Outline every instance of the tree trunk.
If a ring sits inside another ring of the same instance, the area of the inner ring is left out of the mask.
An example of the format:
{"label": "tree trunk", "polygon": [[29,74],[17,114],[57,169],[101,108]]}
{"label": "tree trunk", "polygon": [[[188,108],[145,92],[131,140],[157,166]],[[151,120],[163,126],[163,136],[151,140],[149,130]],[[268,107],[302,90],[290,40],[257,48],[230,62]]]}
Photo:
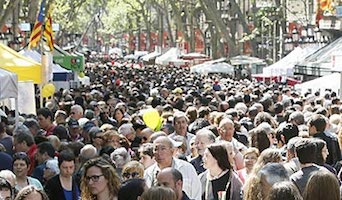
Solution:
{"label": "tree trunk", "polygon": [[14,8],[15,10],[15,6],[18,5],[19,0],[11,0],[6,7],[2,16],[0,16],[0,27],[3,27],[5,25],[8,18],[12,13],[13,11]]}
{"label": "tree trunk", "polygon": [[[243,14],[239,6],[235,1],[236,0],[232,0],[231,2],[230,0],[232,11],[233,9],[234,14],[236,13],[238,16],[238,20],[241,24],[243,28],[243,31],[249,35],[251,34],[251,31],[250,31]],[[257,44],[255,40],[256,39],[254,39],[250,40],[250,41],[252,49],[252,56],[255,56],[257,51]]]}
{"label": "tree trunk", "polygon": [[[189,38],[186,32],[186,29],[184,27],[185,24],[184,23],[182,20],[182,15],[181,17],[182,12],[178,6],[176,5],[174,0],[170,0],[169,2],[171,6],[172,10],[174,14],[177,30],[183,33],[184,41],[189,41]],[[178,38],[178,33],[176,33],[176,38]]]}
{"label": "tree trunk", "polygon": [[163,7],[164,15],[166,22],[168,32],[169,40],[169,47],[171,47],[175,46],[175,40],[172,34],[172,28],[170,20],[170,16],[169,15],[167,2],[164,0],[163,1]]}
{"label": "tree trunk", "polygon": [[[221,18],[220,12],[218,10],[217,12],[216,3],[213,3],[212,0],[200,0],[201,4],[203,8],[204,13],[206,14],[207,18],[211,20],[216,29],[216,33],[217,32],[222,34],[217,36],[221,38],[218,38],[219,41],[222,38],[224,42],[227,42],[229,48],[229,52],[228,53],[229,57],[237,55],[238,53],[235,43],[229,35],[229,33],[226,26]],[[213,47],[212,47],[213,49],[215,48]]]}
{"label": "tree trunk", "polygon": [[31,0],[29,4],[29,8],[27,18],[27,22],[31,24],[34,24],[37,18],[37,16],[39,8],[39,0]]}

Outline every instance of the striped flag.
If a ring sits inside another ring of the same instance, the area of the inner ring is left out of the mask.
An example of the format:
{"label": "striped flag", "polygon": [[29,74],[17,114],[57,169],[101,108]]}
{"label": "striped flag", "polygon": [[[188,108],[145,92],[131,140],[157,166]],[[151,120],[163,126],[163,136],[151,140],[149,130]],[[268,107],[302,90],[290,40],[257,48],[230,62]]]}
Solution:
{"label": "striped flag", "polygon": [[47,41],[47,45],[49,46],[51,52],[52,50],[53,52],[54,46],[53,37],[52,22],[51,11],[52,13],[52,8],[50,8],[48,12],[48,14],[47,19],[45,24],[44,35]]}
{"label": "striped flag", "polygon": [[44,22],[44,0],[42,0],[39,13],[33,29],[30,37],[30,41],[28,47],[30,49],[36,47],[37,47],[41,37],[42,33],[42,26]]}

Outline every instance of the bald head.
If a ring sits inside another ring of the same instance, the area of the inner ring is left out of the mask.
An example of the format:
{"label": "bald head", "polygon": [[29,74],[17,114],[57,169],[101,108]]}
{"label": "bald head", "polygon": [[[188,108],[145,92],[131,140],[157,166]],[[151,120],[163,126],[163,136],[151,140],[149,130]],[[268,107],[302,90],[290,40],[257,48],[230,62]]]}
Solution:
{"label": "bald head", "polygon": [[234,123],[231,119],[227,118],[225,118],[221,120],[219,124],[219,128],[220,128],[228,124],[230,125],[234,125]]}
{"label": "bald head", "polygon": [[176,193],[177,197],[177,199],[182,199],[182,192],[183,178],[181,173],[176,169],[169,167],[167,168],[165,168],[158,173],[157,177],[158,185],[170,188]]}
{"label": "bald head", "polygon": [[153,144],[162,144],[168,147],[173,148],[173,145],[171,140],[166,136],[160,136],[154,140]]}

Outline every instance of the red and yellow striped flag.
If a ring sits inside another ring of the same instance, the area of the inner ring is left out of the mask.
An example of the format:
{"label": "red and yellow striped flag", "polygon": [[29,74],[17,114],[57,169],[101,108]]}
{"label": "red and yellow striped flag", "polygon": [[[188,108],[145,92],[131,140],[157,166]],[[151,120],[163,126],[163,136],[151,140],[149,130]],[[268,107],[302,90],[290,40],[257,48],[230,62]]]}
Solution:
{"label": "red and yellow striped flag", "polygon": [[42,26],[44,22],[44,0],[42,0],[39,13],[33,29],[30,37],[30,41],[28,47],[30,50],[33,47],[37,47],[41,37],[42,33]]}
{"label": "red and yellow striped flag", "polygon": [[52,50],[53,52],[54,46],[53,37],[52,22],[51,11],[52,13],[52,8],[50,8],[48,12],[48,14],[45,25],[44,34],[45,37],[47,41],[47,45],[49,46],[51,52]]}

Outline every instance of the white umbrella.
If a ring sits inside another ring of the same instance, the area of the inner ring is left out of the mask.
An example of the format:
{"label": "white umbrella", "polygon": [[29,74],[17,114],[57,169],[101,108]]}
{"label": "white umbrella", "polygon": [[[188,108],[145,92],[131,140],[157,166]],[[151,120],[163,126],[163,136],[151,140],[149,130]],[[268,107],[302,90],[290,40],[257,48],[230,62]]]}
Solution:
{"label": "white umbrella", "polygon": [[161,55],[161,53],[155,51],[155,52],[150,53],[141,57],[141,58],[143,61],[148,62],[156,58],[156,57]]}
{"label": "white umbrella", "polygon": [[234,75],[234,68],[233,66],[228,64],[229,63],[220,62],[222,63],[205,63],[197,65],[194,66],[190,68],[190,71],[194,73],[201,73],[205,74],[212,73],[223,73],[227,74]]}
{"label": "white umbrella", "polygon": [[107,52],[111,55],[112,54],[115,54],[119,56],[122,56],[122,50],[120,48],[114,47],[116,48],[112,48]]}
{"label": "white umbrella", "polygon": [[190,53],[182,55],[181,58],[185,59],[189,59],[202,58],[208,58],[208,56],[204,54],[193,52],[194,53]]}
{"label": "white umbrella", "polygon": [[135,58],[135,55],[131,54],[124,56],[124,60],[135,60],[136,56]]}

